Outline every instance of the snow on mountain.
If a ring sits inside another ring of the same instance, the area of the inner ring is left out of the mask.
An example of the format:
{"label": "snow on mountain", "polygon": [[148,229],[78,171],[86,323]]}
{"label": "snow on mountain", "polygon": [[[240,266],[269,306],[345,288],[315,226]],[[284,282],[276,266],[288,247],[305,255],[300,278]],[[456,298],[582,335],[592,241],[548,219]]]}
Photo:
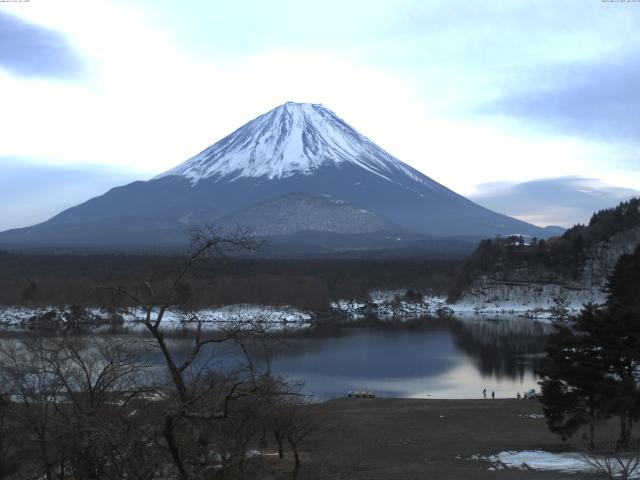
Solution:
{"label": "snow on mountain", "polygon": [[311,175],[319,168],[328,164],[339,165],[347,161],[392,182],[392,177],[400,173],[408,176],[413,180],[433,188],[444,188],[426,177],[380,148],[341,119],[333,112],[320,104],[298,103],[288,102],[249,122],[218,142],[176,167],[155,178],[175,175],[189,178],[193,184],[208,178],[224,179],[230,182],[242,177],[266,177],[270,179],[288,178],[296,174]]}

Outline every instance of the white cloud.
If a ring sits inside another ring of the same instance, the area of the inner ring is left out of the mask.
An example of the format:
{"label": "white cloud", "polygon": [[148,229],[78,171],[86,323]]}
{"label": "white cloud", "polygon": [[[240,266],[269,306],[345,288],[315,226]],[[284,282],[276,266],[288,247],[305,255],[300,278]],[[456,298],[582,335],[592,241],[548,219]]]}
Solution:
{"label": "white cloud", "polygon": [[521,183],[495,182],[480,185],[477,193],[470,198],[486,207],[537,225],[556,225],[570,227],[577,223],[587,223],[594,212],[605,208],[609,208],[640,194],[639,190],[610,185],[598,179],[577,176],[566,176],[553,178],[544,178]]}

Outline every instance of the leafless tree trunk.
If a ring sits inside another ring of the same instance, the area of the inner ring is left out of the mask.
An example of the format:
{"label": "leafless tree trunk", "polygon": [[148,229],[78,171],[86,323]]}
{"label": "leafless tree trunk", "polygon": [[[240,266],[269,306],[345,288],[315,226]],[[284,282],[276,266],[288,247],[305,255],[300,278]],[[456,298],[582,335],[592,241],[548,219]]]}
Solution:
{"label": "leafless tree trunk", "polygon": [[[222,258],[231,250],[257,249],[261,244],[245,233],[224,234],[210,227],[198,227],[192,231],[192,247],[190,253],[171,281],[168,290],[162,293],[147,281],[139,293],[119,286],[116,291],[127,298],[142,311],[142,322],[161,352],[175,395],[164,416],[162,433],[179,477],[183,480],[204,478],[206,469],[210,468],[211,444],[203,438],[211,422],[230,418],[233,404],[241,398],[259,396],[259,388],[256,384],[254,367],[242,342],[243,338],[266,335],[265,327],[259,320],[236,322],[215,331],[204,331],[202,318],[198,311],[188,308],[189,297],[182,283],[197,263],[208,257]],[[240,345],[247,356],[247,373],[224,382],[213,379],[198,362],[207,346],[233,341]],[[168,311],[173,311],[182,315],[183,324],[192,327],[194,331],[190,350],[180,362],[167,339],[163,321]],[[233,456],[235,465],[242,468],[246,451]],[[221,453],[221,462],[228,463],[227,454]]]}

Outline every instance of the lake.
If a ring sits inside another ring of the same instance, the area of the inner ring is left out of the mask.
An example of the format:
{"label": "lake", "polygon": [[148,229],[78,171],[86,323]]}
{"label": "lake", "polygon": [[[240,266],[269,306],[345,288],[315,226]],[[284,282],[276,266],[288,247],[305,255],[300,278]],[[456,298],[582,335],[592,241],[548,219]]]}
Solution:
{"label": "lake", "polygon": [[[304,382],[302,392],[320,400],[343,396],[350,390],[367,390],[383,397],[428,398],[480,398],[485,387],[489,394],[494,390],[497,398],[513,397],[531,388],[537,388],[535,370],[543,353],[545,336],[552,331],[550,324],[523,318],[430,318],[406,322],[390,322],[372,327],[342,327],[337,334],[291,338],[272,347],[268,358],[261,354],[258,365],[264,369],[269,362],[274,372],[296,381]],[[224,365],[229,368],[240,359],[239,353],[228,350]],[[176,347],[186,352],[188,345],[186,340],[174,340]]]}

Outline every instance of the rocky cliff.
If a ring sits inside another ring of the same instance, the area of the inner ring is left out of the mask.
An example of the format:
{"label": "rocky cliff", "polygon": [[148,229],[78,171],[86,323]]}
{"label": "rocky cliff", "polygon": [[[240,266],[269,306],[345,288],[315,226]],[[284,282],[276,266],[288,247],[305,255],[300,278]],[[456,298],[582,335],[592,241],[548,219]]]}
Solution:
{"label": "rocky cliff", "polygon": [[607,240],[598,242],[589,247],[575,277],[566,279],[556,275],[552,268],[530,267],[520,268],[509,271],[500,271],[477,276],[465,290],[455,303],[455,308],[489,312],[521,312],[536,315],[552,314],[560,307],[575,311],[579,310],[583,304],[590,302],[601,303],[605,302],[605,290],[608,277],[621,255],[632,253],[640,242],[640,225],[612,236]]}

